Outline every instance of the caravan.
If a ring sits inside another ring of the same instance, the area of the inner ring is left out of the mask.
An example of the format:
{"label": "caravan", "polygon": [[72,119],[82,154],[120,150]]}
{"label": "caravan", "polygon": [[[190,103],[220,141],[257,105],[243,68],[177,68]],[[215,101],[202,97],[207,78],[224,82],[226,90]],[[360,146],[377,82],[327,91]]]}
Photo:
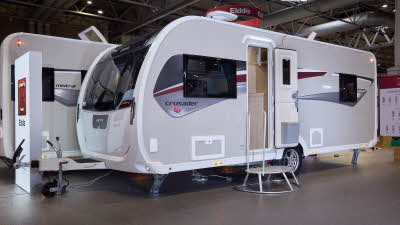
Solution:
{"label": "caravan", "polygon": [[1,118],[0,155],[9,158],[13,157],[15,147],[19,144],[14,144],[14,121],[15,115],[14,111],[15,95],[14,93],[15,83],[14,79],[15,69],[14,63],[17,58],[30,51],[35,51],[42,52],[43,58],[42,80],[43,114],[44,121],[42,134],[43,138],[43,152],[44,156],[55,157],[55,152],[46,144],[46,140],[53,140],[58,136],[64,137],[60,143],[65,157],[82,155],[81,154],[76,134],[75,117],[76,104],[82,81],[89,67],[97,55],[113,45],[109,44],[55,37],[43,35],[24,33],[16,33],[10,35],[2,42],[0,54],[1,88]]}
{"label": "caravan", "polygon": [[321,42],[202,17],[182,17],[171,23],[149,40],[109,48],[98,55],[89,69],[82,84],[77,106],[76,125],[80,149],[84,156],[104,161],[107,168],[138,173],[167,174],[173,172],[246,163],[250,156],[253,161],[270,160],[280,160],[296,171],[300,170],[303,156],[345,150],[372,147],[377,143],[377,84],[376,59],[372,53]]}

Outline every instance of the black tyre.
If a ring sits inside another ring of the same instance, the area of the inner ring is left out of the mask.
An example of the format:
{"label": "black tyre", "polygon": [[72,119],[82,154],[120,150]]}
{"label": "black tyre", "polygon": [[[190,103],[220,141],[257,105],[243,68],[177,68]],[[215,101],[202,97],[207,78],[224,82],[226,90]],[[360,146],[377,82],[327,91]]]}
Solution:
{"label": "black tyre", "polygon": [[285,148],[282,159],[281,158],[280,164],[283,165],[291,167],[294,172],[296,175],[299,174],[300,171],[302,167],[303,157],[304,159],[302,148],[299,146],[295,147]]}
{"label": "black tyre", "polygon": [[54,182],[50,182],[46,183],[42,186],[41,193],[44,197],[49,198],[50,198],[54,197],[55,193],[56,192],[51,192],[50,189],[53,188],[57,187],[57,184]]}

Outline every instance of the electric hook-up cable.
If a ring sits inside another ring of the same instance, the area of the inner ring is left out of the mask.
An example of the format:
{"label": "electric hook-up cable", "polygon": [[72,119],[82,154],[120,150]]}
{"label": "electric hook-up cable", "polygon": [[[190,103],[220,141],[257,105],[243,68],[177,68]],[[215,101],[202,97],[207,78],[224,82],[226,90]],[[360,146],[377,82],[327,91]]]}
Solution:
{"label": "electric hook-up cable", "polygon": [[[66,181],[68,183],[62,187],[67,189],[68,185],[70,189],[81,189],[86,188],[91,186],[98,181],[103,178],[109,175],[114,170],[111,170],[106,173],[105,174],[95,178],[92,180],[86,183],[80,184],[70,185],[70,181],[67,179],[63,177],[62,180]],[[48,140],[47,142],[51,147],[57,154],[59,156],[61,156],[61,149],[59,141],[59,138],[56,138],[58,144],[58,148],[56,148],[52,142]],[[53,181],[53,183],[57,181],[58,181],[56,177]],[[48,177],[49,181],[51,180]]]}

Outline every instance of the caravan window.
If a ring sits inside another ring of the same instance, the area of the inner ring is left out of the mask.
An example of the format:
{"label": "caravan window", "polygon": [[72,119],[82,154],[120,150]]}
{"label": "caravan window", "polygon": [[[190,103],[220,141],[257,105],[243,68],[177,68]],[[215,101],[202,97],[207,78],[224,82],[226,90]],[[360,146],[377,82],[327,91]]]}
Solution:
{"label": "caravan window", "polygon": [[95,67],[89,80],[84,102],[83,109],[97,111],[107,111],[129,107],[132,101],[133,93],[133,89],[135,86],[138,74],[148,49],[148,47],[138,49],[135,51],[130,50],[129,52],[118,52],[112,51],[104,56]]}
{"label": "caravan window", "polygon": [[357,78],[355,75],[345,74],[339,74],[339,101],[342,102],[356,102],[357,100]]}
{"label": "caravan window", "polygon": [[290,81],[291,75],[290,77],[291,68],[290,63],[291,65],[290,59],[283,59],[282,64],[282,68],[283,66],[282,70],[283,76],[282,80],[284,85],[290,85]]}
{"label": "caravan window", "polygon": [[236,61],[232,60],[198,56],[184,55],[184,68],[185,72],[184,87],[184,97],[192,97],[215,98],[237,98],[236,81]]}

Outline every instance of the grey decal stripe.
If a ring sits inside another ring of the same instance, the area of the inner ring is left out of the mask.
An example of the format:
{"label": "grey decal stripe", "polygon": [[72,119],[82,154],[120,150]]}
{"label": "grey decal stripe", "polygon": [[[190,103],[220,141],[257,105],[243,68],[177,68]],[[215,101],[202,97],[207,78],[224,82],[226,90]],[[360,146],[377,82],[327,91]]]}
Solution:
{"label": "grey decal stripe", "polygon": [[330,92],[326,93],[322,93],[309,95],[303,96],[301,96],[297,99],[302,100],[310,100],[323,101],[335,103],[344,105],[351,106],[352,107],[356,105],[366,93],[367,92],[358,92],[359,96],[356,102],[341,102],[339,99],[339,92]]}

